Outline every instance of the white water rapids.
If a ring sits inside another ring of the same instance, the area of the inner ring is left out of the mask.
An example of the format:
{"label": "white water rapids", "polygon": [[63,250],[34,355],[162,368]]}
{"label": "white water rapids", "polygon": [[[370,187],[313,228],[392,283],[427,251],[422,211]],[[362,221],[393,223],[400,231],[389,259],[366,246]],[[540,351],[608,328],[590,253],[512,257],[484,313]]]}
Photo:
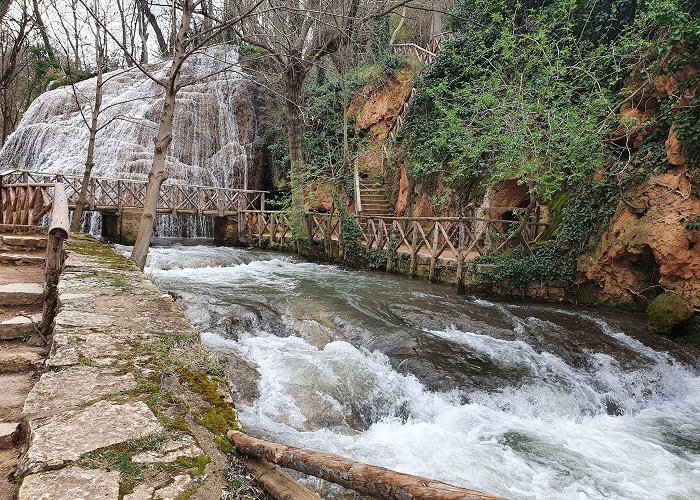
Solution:
{"label": "white water rapids", "polygon": [[251,433],[295,446],[333,452],[362,461],[515,499],[700,498],[700,380],[697,355],[646,333],[637,318],[539,305],[502,304],[456,296],[449,289],[393,276],[366,273],[313,264],[272,253],[198,246],[152,249],[147,270],[162,289],[175,293],[188,318],[203,332],[204,342],[224,359],[236,389],[241,422]]}

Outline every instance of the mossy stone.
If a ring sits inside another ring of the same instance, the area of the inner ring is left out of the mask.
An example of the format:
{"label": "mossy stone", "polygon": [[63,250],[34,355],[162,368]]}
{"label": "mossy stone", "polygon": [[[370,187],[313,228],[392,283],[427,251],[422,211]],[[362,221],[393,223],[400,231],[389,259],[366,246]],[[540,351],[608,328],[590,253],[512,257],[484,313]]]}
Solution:
{"label": "mossy stone", "polygon": [[647,317],[649,326],[658,333],[667,335],[671,333],[673,327],[687,320],[693,315],[694,311],[692,305],[680,295],[673,293],[665,292],[654,299],[649,305],[647,309]]}

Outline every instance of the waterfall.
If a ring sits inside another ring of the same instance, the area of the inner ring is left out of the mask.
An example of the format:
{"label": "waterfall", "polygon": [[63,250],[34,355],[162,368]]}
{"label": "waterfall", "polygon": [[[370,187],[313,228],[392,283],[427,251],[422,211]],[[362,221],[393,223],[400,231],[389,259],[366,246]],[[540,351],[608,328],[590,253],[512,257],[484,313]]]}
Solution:
{"label": "waterfall", "polygon": [[[220,45],[197,52],[182,67],[182,82],[185,86],[178,92],[171,144],[166,161],[167,182],[239,188],[249,176],[250,153],[255,137],[255,118],[248,85],[240,68],[237,49],[228,45]],[[97,79],[93,78],[46,92],[37,98],[26,111],[16,131],[9,136],[0,154],[0,163],[3,167],[55,173],[83,175],[89,132],[84,117],[89,121]],[[162,88],[136,68],[113,71],[105,74],[102,110],[98,124],[101,128],[96,139],[93,176],[147,180],[153,156],[153,138],[157,131],[163,93]],[[162,61],[148,66],[153,79],[162,79],[166,77],[171,61]],[[191,236],[205,236],[211,225],[200,220],[188,223]],[[157,234],[168,237],[170,229],[175,230],[182,224],[163,220],[158,223]]]}

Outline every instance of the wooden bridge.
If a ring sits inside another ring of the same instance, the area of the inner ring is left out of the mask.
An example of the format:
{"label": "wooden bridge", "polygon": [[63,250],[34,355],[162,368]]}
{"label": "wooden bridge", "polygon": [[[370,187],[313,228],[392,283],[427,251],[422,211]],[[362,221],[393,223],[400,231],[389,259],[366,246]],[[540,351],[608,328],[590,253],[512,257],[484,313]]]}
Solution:
{"label": "wooden bridge", "polygon": [[[160,214],[219,216],[236,216],[245,210],[265,210],[265,191],[234,189],[206,186],[190,185],[167,182],[162,185],[157,210]],[[48,189],[56,183],[62,183],[65,188],[70,208],[75,208],[82,180],[82,175],[67,175],[17,170],[0,172],[0,188],[2,192],[2,212],[8,217],[12,214],[19,215],[21,206],[34,203],[34,197],[49,197]],[[94,177],[90,179],[86,200],[86,210],[120,214],[123,210],[136,210],[143,209],[147,184],[146,180],[121,179]]]}
{"label": "wooden bridge", "polygon": [[[345,223],[356,224],[355,234],[359,233],[357,244],[367,253],[373,252],[386,257],[386,270],[390,272],[394,270],[399,260],[406,260],[408,274],[415,275],[420,260],[429,261],[428,278],[433,281],[438,264],[455,266],[455,281],[461,278],[464,264],[478,257],[514,248],[519,245],[529,249],[545,235],[548,224],[540,221],[540,211],[509,207],[482,207],[463,217],[400,217],[347,215]],[[286,211],[245,211],[240,218],[239,232],[241,241],[260,246],[282,246],[290,244],[293,238],[292,225]],[[335,246],[338,254],[344,255],[351,243],[343,228],[347,227],[336,213],[307,213],[304,217],[306,233],[315,244],[325,246],[326,253],[333,255]],[[509,215],[506,219],[491,217],[492,213]]]}
{"label": "wooden bridge", "polygon": [[[341,218],[338,213],[307,213],[303,216],[304,232],[316,245],[323,246],[329,255],[345,255],[351,246],[362,249],[365,255],[380,255],[386,258],[386,269],[391,272],[401,261],[411,275],[416,274],[419,263],[429,262],[427,277],[432,280],[439,265],[454,267],[456,277],[462,276],[464,264],[478,257],[521,246],[529,248],[544,236],[548,225],[540,220],[540,210],[508,207],[479,207],[462,217],[407,217],[347,215]],[[224,225],[225,238],[216,236],[219,240],[265,247],[294,244],[293,229],[288,212],[265,210],[265,192],[167,183],[161,189],[158,212],[164,214],[199,215],[215,217],[215,234],[220,220]],[[0,175],[0,224],[38,224],[50,209],[54,185],[61,184],[65,187],[69,207],[74,207],[82,177],[21,171],[12,171]],[[90,181],[86,209],[119,214],[125,210],[137,211],[143,207],[147,182],[138,180],[95,178]]]}

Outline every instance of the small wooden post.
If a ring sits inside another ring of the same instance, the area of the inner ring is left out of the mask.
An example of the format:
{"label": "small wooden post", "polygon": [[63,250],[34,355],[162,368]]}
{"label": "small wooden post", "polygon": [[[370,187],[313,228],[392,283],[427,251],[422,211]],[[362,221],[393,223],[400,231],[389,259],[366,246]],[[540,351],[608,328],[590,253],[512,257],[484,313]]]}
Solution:
{"label": "small wooden post", "polygon": [[263,234],[263,230],[264,224],[263,226],[264,214],[262,210],[257,214],[257,225],[258,243],[258,247],[262,247]]}
{"label": "small wooden post", "polygon": [[272,246],[276,243],[277,225],[277,214],[275,213],[271,213],[270,216],[270,229],[269,227],[270,234],[269,243],[270,241],[270,246]]}
{"label": "small wooden post", "polygon": [[429,281],[434,281],[435,270],[437,262],[437,251],[439,236],[439,223],[436,219],[433,223],[433,239],[431,249],[431,257],[429,275]]}
{"label": "small wooden post", "polygon": [[457,289],[458,293],[464,292],[463,291],[464,286],[463,281],[463,270],[465,257],[464,252],[465,229],[464,226],[465,222],[461,220],[458,223],[458,237],[457,258],[456,281]]}
{"label": "small wooden post", "polygon": [[417,265],[417,240],[418,234],[417,225],[420,223],[417,221],[413,221],[413,230],[411,248],[411,255],[409,268],[409,272],[410,276],[415,276]]}

